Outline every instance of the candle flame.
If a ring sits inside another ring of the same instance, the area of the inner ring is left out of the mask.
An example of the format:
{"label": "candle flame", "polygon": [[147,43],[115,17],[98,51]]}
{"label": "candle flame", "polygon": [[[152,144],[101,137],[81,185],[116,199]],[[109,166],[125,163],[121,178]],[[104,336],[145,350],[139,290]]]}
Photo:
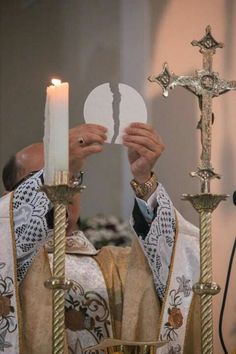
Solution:
{"label": "candle flame", "polygon": [[58,86],[61,84],[61,80],[59,79],[52,79],[51,82],[53,85]]}

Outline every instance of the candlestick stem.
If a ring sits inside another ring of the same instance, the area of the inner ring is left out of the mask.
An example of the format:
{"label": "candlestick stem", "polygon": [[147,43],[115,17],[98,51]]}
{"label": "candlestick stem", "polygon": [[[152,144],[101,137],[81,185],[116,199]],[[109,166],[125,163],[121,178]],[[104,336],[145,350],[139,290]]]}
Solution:
{"label": "candlestick stem", "polygon": [[71,281],[65,281],[65,248],[66,226],[66,208],[74,195],[84,189],[85,187],[80,185],[75,187],[67,186],[69,174],[65,171],[60,171],[56,173],[55,180],[55,185],[49,186],[45,185],[41,187],[41,190],[45,192],[54,205],[54,241],[53,264],[53,277],[45,282],[45,286],[53,291],[53,332],[52,330],[53,338],[52,342],[53,344],[53,354],[64,354],[65,350],[65,323],[64,294],[65,290],[70,288],[73,284]]}
{"label": "candlestick stem", "polygon": [[[54,228],[55,232],[54,241],[53,271],[54,278],[61,280],[62,284],[65,280],[65,247],[66,227],[65,229],[66,221],[66,206],[59,203],[55,203],[54,218]],[[54,287],[53,292],[53,354],[64,354],[64,334],[65,326],[64,297],[64,289],[55,289]]]}

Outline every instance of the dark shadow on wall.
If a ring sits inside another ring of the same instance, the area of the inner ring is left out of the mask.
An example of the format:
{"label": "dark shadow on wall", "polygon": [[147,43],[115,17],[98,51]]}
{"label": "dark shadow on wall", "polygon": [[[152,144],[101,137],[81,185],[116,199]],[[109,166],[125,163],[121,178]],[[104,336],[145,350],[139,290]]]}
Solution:
{"label": "dark shadow on wall", "polygon": [[[1,118],[1,168],[9,156],[28,144],[41,140],[43,136],[44,110],[46,91],[46,86],[49,85],[52,75],[59,75],[62,69],[63,53],[61,50],[61,39],[63,28],[63,7],[55,0],[50,1],[44,0],[37,1],[31,6],[24,7],[22,1],[16,0],[1,0],[1,31],[0,36],[1,54]],[[55,15],[55,6],[57,10]]]}
{"label": "dark shadow on wall", "polygon": [[[224,136],[222,147],[222,152],[221,161],[222,171],[219,172],[223,174],[222,179],[222,184],[223,190],[232,195],[236,187],[236,164],[235,160],[236,152],[233,151],[234,141],[231,141],[231,126],[233,126],[229,124],[229,121],[235,120],[235,113],[233,117],[231,117],[229,109],[228,98],[233,94],[236,100],[236,91],[235,91],[224,94],[220,99],[223,100],[223,109],[224,115],[217,118],[223,120],[224,124],[224,131],[221,132]],[[225,0],[225,12],[226,16],[225,21],[226,27],[224,45],[223,51],[224,61],[224,66],[223,70],[226,76],[222,79],[231,80],[235,80],[236,78],[232,76],[233,67],[235,66],[234,56],[236,43],[233,34],[233,29],[235,26],[235,20],[234,16],[236,4],[234,0]],[[229,161],[232,161],[232,168],[229,172]],[[234,190],[229,190],[229,186],[233,186],[231,185],[235,185]],[[220,78],[222,75],[220,72]],[[232,198],[231,203],[232,205]]]}
{"label": "dark shadow on wall", "polygon": [[[227,193],[233,194],[234,190],[229,190],[229,186],[235,185],[236,190],[236,153],[233,148],[234,144],[234,141],[231,142],[230,135],[230,125],[227,121],[234,119],[235,121],[235,112],[233,117],[230,117],[229,106],[227,102],[228,100],[224,94],[221,98],[224,109],[223,108],[224,116],[218,118],[224,120],[224,131],[223,133],[225,137],[222,150],[221,151],[225,153],[221,157],[222,174],[224,172],[223,180],[223,184],[226,189]],[[225,11],[226,21],[225,19],[226,27],[225,36],[224,57],[224,71],[226,76],[228,76],[223,79],[230,80],[235,80],[236,78],[232,77],[232,70],[235,65],[234,56],[235,38],[233,35],[233,29],[235,26],[235,20],[234,16],[236,9],[236,4],[234,0],[225,0]],[[231,171],[228,170],[228,161],[232,161],[232,167]],[[228,95],[234,95],[236,100],[236,91],[225,94]]]}
{"label": "dark shadow on wall", "polygon": [[195,193],[199,192],[199,182],[188,175],[191,171],[195,171],[199,161],[197,156],[198,146],[197,142],[199,138],[199,132],[196,128],[198,117],[196,111],[197,104],[196,97],[192,95],[187,91],[182,88],[178,88],[171,92],[167,99],[161,96],[157,96],[151,103],[154,114],[152,123],[160,133],[164,141],[166,148],[163,156],[158,164],[158,178],[166,187],[177,209],[183,214],[185,218],[197,224],[198,220],[198,216],[189,203],[180,199],[183,193]]}
{"label": "dark shadow on wall", "polygon": [[[120,1],[100,0],[93,1],[89,0],[85,2],[82,1],[67,5],[67,10],[65,20],[68,25],[66,35],[63,40],[64,46],[64,50],[67,54],[65,60],[65,64],[68,79],[71,88],[70,97],[70,118],[71,125],[80,124],[84,123],[83,110],[85,101],[90,92],[96,87],[107,82],[114,88],[120,80]],[[119,190],[120,186],[116,185],[117,177],[121,171],[121,146],[106,144],[102,153],[90,157],[85,163],[87,192],[82,195],[83,211],[83,215],[90,216],[98,213],[115,214],[120,208],[121,203]],[[90,199],[94,200],[94,204],[89,203]],[[71,20],[73,25],[69,26]]]}
{"label": "dark shadow on wall", "polygon": [[65,15],[65,20],[67,27],[66,35],[63,40],[64,44],[64,50],[67,54],[65,57],[65,66],[67,70],[67,75],[71,85],[70,104],[70,109],[71,125],[83,123],[83,109],[84,103],[89,93],[97,86],[107,82],[115,85],[119,81],[120,73],[120,19],[119,2],[104,0],[93,1],[89,0],[85,2],[77,2],[67,6],[67,11]]}
{"label": "dark shadow on wall", "polygon": [[[151,101],[150,108],[150,114],[152,114],[152,123],[160,133],[163,138],[166,148],[164,155],[158,164],[158,175],[160,179],[165,176],[164,184],[180,212],[184,214],[185,218],[197,224],[198,220],[198,215],[193,209],[191,205],[186,202],[181,201],[181,194],[186,193],[199,192],[199,184],[197,180],[193,179],[189,176],[189,172],[194,171],[199,163],[198,150],[198,146],[199,132],[196,128],[200,113],[198,109],[197,98],[192,94],[183,88],[178,88],[170,92],[167,99],[161,96],[162,92],[160,87],[156,84],[156,97]],[[159,27],[162,22],[161,20],[168,7],[169,1],[161,2],[150,0],[151,30],[151,43],[155,44],[158,39],[159,33]],[[181,75],[192,75],[194,71],[187,73],[175,73]],[[173,62],[168,64],[174,71],[174,57]],[[162,70],[162,66],[160,65],[159,73],[150,73],[153,75],[159,74]],[[157,47],[153,44],[152,51]],[[155,57],[154,52],[152,52],[151,57]]]}
{"label": "dark shadow on wall", "polygon": [[[86,172],[88,189],[88,193],[82,197],[84,200],[84,204],[83,215],[93,215],[97,213],[112,214],[117,214],[117,210],[121,210],[120,182],[117,186],[117,175],[120,175],[119,181],[121,178],[122,161],[121,159],[122,153],[122,148],[118,145],[112,144],[105,144],[103,152],[100,154],[92,156],[86,161]],[[80,119],[83,119],[83,106],[86,99],[90,92],[97,86],[107,82],[108,82],[112,88],[118,87],[119,77],[119,49],[116,47],[105,47],[100,46],[95,48],[87,63],[86,71],[83,74],[83,94],[80,98]],[[92,195],[94,200],[100,200],[101,192],[104,196],[103,203],[95,203],[92,207],[90,203],[86,203],[86,198],[89,202],[89,195]],[[110,196],[108,191],[111,191]],[[95,171],[95,166],[97,167]],[[105,203],[105,198],[107,199]]]}

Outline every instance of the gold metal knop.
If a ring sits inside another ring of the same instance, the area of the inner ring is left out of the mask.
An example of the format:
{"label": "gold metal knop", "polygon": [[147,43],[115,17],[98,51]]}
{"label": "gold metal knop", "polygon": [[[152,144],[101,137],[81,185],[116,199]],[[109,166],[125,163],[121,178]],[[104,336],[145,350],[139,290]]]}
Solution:
{"label": "gold metal knop", "polygon": [[44,284],[47,289],[58,289],[69,290],[73,285],[73,281],[71,280],[65,280],[62,278],[57,278],[53,277],[47,280],[46,280]]}

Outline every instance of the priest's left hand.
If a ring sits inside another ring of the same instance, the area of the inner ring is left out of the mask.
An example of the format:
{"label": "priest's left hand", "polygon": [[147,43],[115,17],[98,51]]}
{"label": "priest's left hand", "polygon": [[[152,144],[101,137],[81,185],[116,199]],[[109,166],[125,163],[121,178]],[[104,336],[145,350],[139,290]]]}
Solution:
{"label": "priest's left hand", "polygon": [[151,172],[157,160],[165,148],[161,138],[157,132],[153,127],[148,124],[140,123],[133,123],[125,129],[125,134],[123,137],[123,143],[128,149],[128,156],[132,173],[134,178],[137,182],[142,183],[146,182],[151,176]]}

